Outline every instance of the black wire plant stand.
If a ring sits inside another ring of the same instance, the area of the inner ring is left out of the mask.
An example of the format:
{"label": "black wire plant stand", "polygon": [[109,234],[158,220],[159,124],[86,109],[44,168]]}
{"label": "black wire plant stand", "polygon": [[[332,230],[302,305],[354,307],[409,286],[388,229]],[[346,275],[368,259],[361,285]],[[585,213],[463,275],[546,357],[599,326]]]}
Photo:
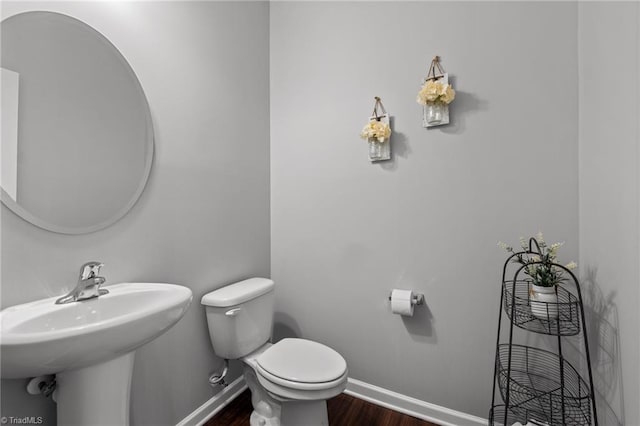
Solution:
{"label": "black wire plant stand", "polygon": [[[524,425],[530,422],[537,425],[598,425],[593,381],[583,305],[579,282],[573,273],[565,266],[553,262],[552,266],[563,273],[563,280],[555,287],[554,302],[533,301],[530,295],[531,278],[524,278],[526,266],[545,263],[533,259],[542,259],[542,253],[535,238],[530,238],[528,250],[514,253],[504,262],[494,372],[492,401],[488,425],[512,425],[517,422]],[[586,359],[587,382],[563,355],[563,337],[581,335]],[[557,352],[514,343],[514,327],[540,334],[557,336]],[[503,312],[510,321],[508,343],[501,343],[501,331]],[[518,257],[528,259],[528,264],[519,264]],[[514,268],[508,268],[515,263],[520,266],[507,278]],[[497,403],[497,393],[501,398],[503,403]]]}

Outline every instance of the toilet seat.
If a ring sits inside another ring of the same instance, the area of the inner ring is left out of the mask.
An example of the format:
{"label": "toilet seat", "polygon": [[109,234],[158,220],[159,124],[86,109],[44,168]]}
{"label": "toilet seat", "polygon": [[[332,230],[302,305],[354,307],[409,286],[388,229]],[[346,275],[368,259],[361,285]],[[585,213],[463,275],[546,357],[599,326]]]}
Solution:
{"label": "toilet seat", "polygon": [[270,347],[258,356],[256,360],[256,370],[263,379],[276,385],[290,389],[314,391],[328,390],[346,383],[347,375],[347,365],[343,357],[336,351],[320,343],[304,339],[286,338]]}
{"label": "toilet seat", "polygon": [[341,384],[348,377],[346,372],[338,378],[329,382],[307,383],[288,380],[273,375],[266,371],[258,365],[256,370],[261,377],[275,384],[292,389],[303,390],[322,390],[329,389]]}
{"label": "toilet seat", "polygon": [[[299,383],[283,381],[279,384],[266,378],[258,369],[254,370],[259,383],[266,392],[277,400],[284,401],[315,401],[326,400],[334,397],[343,392],[346,388],[348,376],[346,372],[341,378],[331,383],[325,383],[317,385],[316,389],[302,388],[295,388],[294,386],[300,387]],[[309,387],[314,387],[313,385],[305,384]]]}

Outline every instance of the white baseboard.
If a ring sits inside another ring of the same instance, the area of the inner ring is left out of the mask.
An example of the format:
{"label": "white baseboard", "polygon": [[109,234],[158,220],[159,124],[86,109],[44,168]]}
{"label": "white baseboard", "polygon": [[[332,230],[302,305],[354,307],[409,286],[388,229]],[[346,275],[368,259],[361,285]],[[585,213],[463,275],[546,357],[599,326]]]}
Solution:
{"label": "white baseboard", "polygon": [[[352,396],[389,409],[444,426],[471,426],[486,425],[488,420],[423,401],[360,381],[349,377],[345,393]],[[229,385],[180,422],[176,426],[201,426],[226,406],[248,387],[241,375]]]}
{"label": "white baseboard", "polygon": [[487,419],[485,419],[437,405],[420,400],[363,382],[355,379],[349,378],[345,393],[352,396],[389,409],[444,426],[475,426],[487,424]]}
{"label": "white baseboard", "polygon": [[201,426],[230,403],[248,387],[244,380],[243,376],[240,376],[221,391],[215,395],[181,421],[175,426]]}

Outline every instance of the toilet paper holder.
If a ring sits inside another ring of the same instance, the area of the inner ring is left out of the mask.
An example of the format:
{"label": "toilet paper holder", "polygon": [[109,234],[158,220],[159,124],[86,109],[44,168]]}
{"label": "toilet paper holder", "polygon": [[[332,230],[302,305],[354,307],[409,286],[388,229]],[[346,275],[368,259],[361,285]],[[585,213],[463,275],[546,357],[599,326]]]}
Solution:
{"label": "toilet paper holder", "polygon": [[[425,301],[425,299],[424,294],[414,294],[411,301],[411,305],[414,306],[419,305],[423,305]],[[391,301],[392,298],[390,293],[387,300]]]}

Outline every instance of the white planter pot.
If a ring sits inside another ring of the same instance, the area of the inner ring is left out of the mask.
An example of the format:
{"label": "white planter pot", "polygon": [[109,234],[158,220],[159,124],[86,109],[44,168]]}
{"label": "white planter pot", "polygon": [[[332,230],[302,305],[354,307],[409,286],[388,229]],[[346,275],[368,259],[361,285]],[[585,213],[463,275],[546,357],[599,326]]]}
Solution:
{"label": "white planter pot", "polygon": [[532,315],[538,318],[546,320],[554,320],[558,318],[558,300],[555,286],[551,287],[544,287],[531,284],[530,287],[530,302]]}

